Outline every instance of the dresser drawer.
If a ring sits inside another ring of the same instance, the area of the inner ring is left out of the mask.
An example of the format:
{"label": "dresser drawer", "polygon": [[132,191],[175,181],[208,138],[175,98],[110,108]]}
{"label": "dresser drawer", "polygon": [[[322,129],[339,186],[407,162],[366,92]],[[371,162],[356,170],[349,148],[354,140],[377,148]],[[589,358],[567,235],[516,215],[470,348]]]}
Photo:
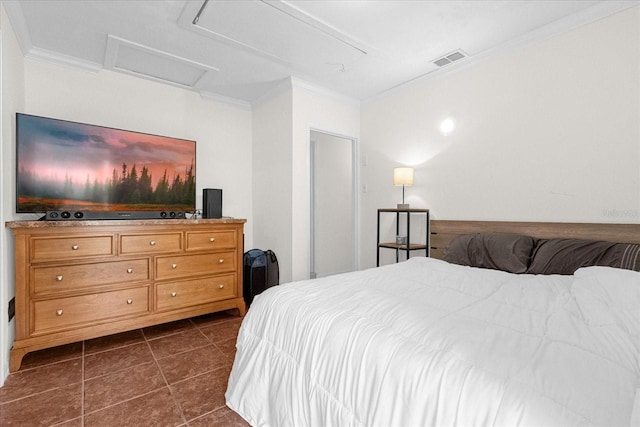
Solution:
{"label": "dresser drawer", "polygon": [[129,235],[125,234],[120,236],[120,254],[152,253],[173,252],[182,250],[182,233],[154,233],[152,234],[143,234]]}
{"label": "dresser drawer", "polygon": [[145,258],[119,261],[84,264],[51,266],[45,267],[32,267],[31,283],[35,294],[42,294],[60,292],[116,283],[150,280],[149,260]]}
{"label": "dresser drawer", "polygon": [[150,312],[149,301],[149,286],[136,288],[71,297],[37,301],[33,302],[33,333],[37,334],[49,331],[62,329],[76,325],[95,322],[130,315],[140,315]]}
{"label": "dresser drawer", "polygon": [[159,310],[178,308],[200,304],[235,297],[236,295],[236,274],[227,274],[212,277],[162,284],[158,284],[156,288],[157,308]]}
{"label": "dresser drawer", "polygon": [[237,247],[236,236],[236,232],[232,230],[225,230],[221,231],[208,231],[186,232],[186,249],[189,251],[219,249],[233,249]]}
{"label": "dresser drawer", "polygon": [[212,274],[235,271],[236,267],[235,258],[236,254],[235,251],[226,251],[217,253],[159,257],[156,258],[156,279],[161,280],[173,278],[179,278],[197,275],[208,274]]}
{"label": "dresser drawer", "polygon": [[39,237],[31,239],[31,252],[30,257],[32,262],[55,260],[73,259],[77,259],[89,257],[114,255],[113,246],[114,235],[105,235],[101,236],[53,237]]}

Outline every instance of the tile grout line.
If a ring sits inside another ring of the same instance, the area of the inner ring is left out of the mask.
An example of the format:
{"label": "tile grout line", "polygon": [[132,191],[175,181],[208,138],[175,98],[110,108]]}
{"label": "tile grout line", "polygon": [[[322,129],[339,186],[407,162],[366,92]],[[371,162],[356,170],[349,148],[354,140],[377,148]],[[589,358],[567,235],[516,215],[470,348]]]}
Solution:
{"label": "tile grout line", "polygon": [[[207,324],[203,326],[197,325],[191,318],[190,320],[199,331],[206,338],[210,345],[214,346],[225,358],[230,359],[233,364],[233,358],[228,355],[218,346],[218,342],[223,342],[221,341],[215,342],[206,335],[202,330],[204,328],[226,323],[236,320],[237,318],[233,317],[228,319],[223,319]],[[198,416],[188,421],[190,422],[207,416],[228,407],[226,405],[226,400],[225,404],[206,413]],[[190,380],[209,373],[221,370],[223,369],[223,367],[219,367],[206,372],[201,373],[190,378],[179,381],[176,384],[181,382]]]}
{"label": "tile grout line", "polygon": [[[66,359],[57,360],[52,362],[48,362],[43,364],[30,367],[24,368],[21,367],[18,371],[12,372],[9,374],[12,375],[27,372],[41,368],[42,368],[59,364],[82,358],[84,356],[80,355],[75,357],[70,357]],[[36,350],[39,351],[43,351],[41,350]],[[47,349],[42,349],[45,350]]]}
{"label": "tile grout line", "polygon": [[110,351],[123,348],[130,347],[135,345],[140,344],[144,341],[144,339],[138,342],[133,342],[121,345],[114,347],[103,349],[104,350],[94,351],[85,355],[88,356],[88,357],[101,354]]}
{"label": "tile grout line", "polygon": [[[143,331],[143,336],[151,354],[155,364],[161,375],[165,383],[165,385],[168,390],[172,400],[176,406],[179,410],[183,423],[182,425],[188,425],[184,411],[182,407],[177,400],[164,373],[161,368],[157,358],[152,349],[146,336]],[[175,334],[171,334],[170,336]]]}
{"label": "tile grout line", "polygon": [[[73,420],[80,418],[81,423],[81,427],[84,427],[84,416],[83,418],[84,406],[84,340],[82,343],[82,354],[77,357],[72,357],[68,359],[60,360],[52,362],[15,372],[14,374],[20,372],[26,372],[37,369],[64,363],[78,359],[80,359],[81,366],[80,393],[81,391],[80,400],[80,415],[69,419],[63,420],[58,423],[54,424],[54,426],[62,425]],[[56,386],[51,388],[33,393],[14,399],[3,402],[0,406],[10,403],[16,402],[53,391],[61,389],[64,386]],[[65,384],[65,387],[78,383],[74,383]]]}
{"label": "tile grout line", "polygon": [[149,391],[139,395],[134,396],[124,400],[114,403],[87,413],[87,415],[91,415],[102,411],[122,404],[128,402],[135,400],[141,397],[142,397],[155,393],[164,388],[165,387],[162,387],[157,389]]}
{"label": "tile grout line", "polygon": [[[44,390],[32,393],[18,398],[10,400],[0,403],[0,406],[5,405],[10,403],[14,403],[31,397],[36,396],[56,390],[62,388],[62,386],[55,386]],[[66,386],[75,385],[73,384],[78,384],[80,381],[72,383],[71,383],[64,385]]]}
{"label": "tile grout line", "polygon": [[[0,406],[26,399],[31,397],[36,396],[56,390],[66,386],[68,386],[79,383],[82,383],[83,379],[83,372],[81,371],[81,378],[79,381],[66,384],[63,386],[58,385],[45,389],[38,391],[19,397],[1,402],[0,401]],[[63,360],[47,363],[22,370],[20,370],[10,373],[10,375],[14,375],[18,374],[48,367],[72,361],[78,359],[82,359],[82,355]],[[82,360],[81,361],[81,368],[82,370]],[[6,382],[4,386],[2,387],[6,386]]]}
{"label": "tile grout line", "polygon": [[[123,400],[92,411],[88,413],[90,415],[136,399],[159,391],[166,387],[170,390],[168,383],[161,369],[144,333],[142,329],[140,329],[143,337],[143,341],[120,346],[102,351],[104,352],[112,350],[115,350],[135,345],[146,344],[153,359],[153,362],[158,369],[165,383],[165,386]],[[110,375],[114,372],[120,372],[133,367],[129,367],[90,378],[89,381],[109,375]],[[134,367],[144,365],[152,362],[146,362],[141,364],[133,366]],[[102,352],[97,352],[89,355],[97,354]],[[83,417],[83,427],[84,425],[84,415]]]}
{"label": "tile grout line", "polygon": [[81,407],[80,422],[81,427],[84,427],[85,417],[84,418],[85,410],[85,352],[86,342],[84,339],[82,342],[82,353],[81,378],[82,382],[81,389]]}

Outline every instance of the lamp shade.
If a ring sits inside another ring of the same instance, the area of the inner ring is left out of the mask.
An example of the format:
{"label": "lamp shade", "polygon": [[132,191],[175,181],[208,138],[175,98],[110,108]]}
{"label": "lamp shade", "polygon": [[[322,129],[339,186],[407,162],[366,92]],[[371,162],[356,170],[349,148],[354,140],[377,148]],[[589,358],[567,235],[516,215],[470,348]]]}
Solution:
{"label": "lamp shade", "polygon": [[393,182],[395,186],[412,186],[414,182],[414,168],[408,167],[398,167],[394,169]]}

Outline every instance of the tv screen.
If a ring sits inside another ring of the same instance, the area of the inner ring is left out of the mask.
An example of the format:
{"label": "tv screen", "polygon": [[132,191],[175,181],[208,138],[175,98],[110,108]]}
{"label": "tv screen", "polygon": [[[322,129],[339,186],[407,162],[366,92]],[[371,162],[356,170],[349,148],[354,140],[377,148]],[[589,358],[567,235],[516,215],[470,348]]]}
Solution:
{"label": "tv screen", "polygon": [[16,117],[17,150],[16,213],[44,213],[48,211],[115,212],[181,211],[186,212],[195,211],[195,169],[196,147],[195,141],[149,134],[18,113]]}

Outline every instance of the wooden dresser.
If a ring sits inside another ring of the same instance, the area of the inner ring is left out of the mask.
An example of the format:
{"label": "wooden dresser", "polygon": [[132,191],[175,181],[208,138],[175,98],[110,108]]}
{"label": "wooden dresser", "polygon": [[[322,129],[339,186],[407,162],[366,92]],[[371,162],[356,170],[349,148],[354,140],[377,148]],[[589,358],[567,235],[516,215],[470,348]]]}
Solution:
{"label": "wooden dresser", "polygon": [[32,351],[217,311],[235,309],[241,315],[246,314],[242,291],[243,219],[211,219],[191,220],[173,219],[164,220],[59,221],[18,221],[6,223],[15,236],[15,287],[16,337],[10,356],[10,372],[18,370],[25,354]]}

